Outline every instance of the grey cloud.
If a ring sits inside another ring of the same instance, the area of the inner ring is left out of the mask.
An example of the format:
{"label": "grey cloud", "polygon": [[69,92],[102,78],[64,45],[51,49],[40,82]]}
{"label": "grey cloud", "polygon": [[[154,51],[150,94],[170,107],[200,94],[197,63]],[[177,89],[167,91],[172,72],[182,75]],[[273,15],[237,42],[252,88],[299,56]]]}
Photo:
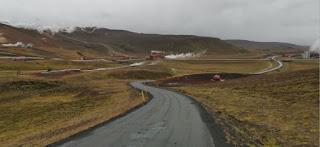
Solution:
{"label": "grey cloud", "polygon": [[117,1],[111,0],[14,0],[0,0],[0,21],[7,21],[11,24],[30,27],[47,28],[54,30],[58,30],[62,28],[79,26],[80,27],[92,26],[103,27],[114,29],[123,29],[145,33],[176,34],[189,34],[205,36],[218,37],[224,39],[245,39],[259,41],[278,41],[295,43],[305,45],[310,45],[317,39],[319,30],[319,2],[316,0],[119,0]]}

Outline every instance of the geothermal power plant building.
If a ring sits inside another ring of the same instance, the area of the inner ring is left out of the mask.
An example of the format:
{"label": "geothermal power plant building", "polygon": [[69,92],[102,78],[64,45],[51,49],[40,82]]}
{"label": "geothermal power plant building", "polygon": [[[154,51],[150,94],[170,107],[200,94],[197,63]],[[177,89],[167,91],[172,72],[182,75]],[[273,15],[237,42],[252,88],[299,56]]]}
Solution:
{"label": "geothermal power plant building", "polygon": [[302,58],[304,59],[315,58],[319,57],[319,53],[314,52],[310,51],[305,51],[305,52],[301,54]]}

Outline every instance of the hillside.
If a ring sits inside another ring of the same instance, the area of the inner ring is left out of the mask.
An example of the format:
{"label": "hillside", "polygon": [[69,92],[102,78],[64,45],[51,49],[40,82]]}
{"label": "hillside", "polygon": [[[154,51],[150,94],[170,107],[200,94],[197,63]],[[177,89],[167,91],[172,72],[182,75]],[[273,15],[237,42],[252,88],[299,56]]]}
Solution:
{"label": "hillside", "polygon": [[28,56],[37,56],[51,58],[68,58],[77,59],[82,56],[77,53],[80,52],[85,55],[93,57],[105,58],[110,57],[113,53],[120,54],[134,55],[142,57],[149,54],[151,50],[165,51],[166,54],[177,53],[182,53],[193,52],[197,53],[205,51],[207,55],[237,55],[248,52],[247,50],[241,49],[218,38],[203,37],[188,35],[168,35],[148,34],[136,33],[123,30],[113,30],[102,28],[78,28],[72,33],[61,32],[57,33],[46,32],[40,33],[35,30],[21,28],[17,28],[4,24],[0,24],[0,44],[15,44],[20,41],[24,44],[33,44],[33,46],[28,48],[14,47],[8,47],[0,46],[0,52],[11,53]]}
{"label": "hillside", "polygon": [[287,53],[299,54],[309,49],[310,48],[306,46],[302,46],[289,43],[275,42],[259,42],[244,40],[225,40],[225,41],[238,47],[242,49],[248,50],[259,54],[266,54],[270,55],[275,54],[277,55],[282,54],[289,54]]}
{"label": "hillside", "polygon": [[277,42],[259,42],[244,40],[224,40],[227,42],[236,46],[241,47],[247,47],[251,48],[266,49],[283,48],[290,49],[307,48],[306,46],[302,46],[289,43]]}
{"label": "hillside", "polygon": [[[14,53],[18,55],[33,56],[37,56],[51,58],[78,58],[80,57],[77,52],[83,52],[107,55],[104,47],[100,46],[81,43],[67,39],[58,35],[53,34],[49,32],[39,33],[38,31],[34,30],[20,28],[16,28],[8,25],[0,24],[0,45],[0,52]],[[6,44],[11,44],[15,45],[18,41],[24,44],[31,44],[34,46],[26,48],[19,46],[5,47],[1,45]]]}
{"label": "hillside", "polygon": [[204,105],[216,118],[218,122],[222,123],[231,141],[236,146],[319,146],[319,68],[302,70],[298,68],[293,68],[297,71],[283,72],[276,74],[269,74],[253,76],[235,79],[228,79],[223,82],[217,82],[208,84],[176,87],[172,87],[174,90],[187,95],[193,97]]}
{"label": "hillside", "polygon": [[224,41],[217,38],[203,37],[188,35],[168,35],[148,34],[136,33],[123,30],[113,30],[101,28],[79,28],[71,34],[65,33],[63,34],[70,37],[92,42],[99,42],[103,43],[110,44],[119,49],[123,52],[148,54],[152,50],[156,50],[174,53],[199,52],[206,50],[208,55],[209,54],[217,53],[222,54],[234,54],[242,52],[239,48],[227,43]]}

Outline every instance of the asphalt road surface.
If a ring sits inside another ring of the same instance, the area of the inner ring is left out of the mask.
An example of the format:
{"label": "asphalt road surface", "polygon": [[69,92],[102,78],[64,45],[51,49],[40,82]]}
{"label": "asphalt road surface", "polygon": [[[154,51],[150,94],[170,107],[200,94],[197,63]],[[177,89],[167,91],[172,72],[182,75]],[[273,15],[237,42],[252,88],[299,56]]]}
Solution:
{"label": "asphalt road surface", "polygon": [[[68,146],[85,147],[93,146],[114,147],[126,146],[135,147],[145,146],[156,147],[176,146],[187,147],[208,147],[215,146],[206,123],[201,118],[199,107],[189,98],[183,95],[173,92],[144,85],[141,81],[130,83],[130,84],[135,87],[142,90],[146,90],[153,95],[153,99],[146,105],[121,118],[87,132],[62,140],[59,146],[70,147]],[[220,144],[216,144],[216,146],[223,146]]]}
{"label": "asphalt road surface", "polygon": [[279,57],[277,56],[273,56],[271,57],[270,58],[270,59],[276,62],[277,62],[278,66],[271,69],[264,70],[259,72],[249,73],[252,74],[257,74],[255,75],[260,74],[262,74],[274,71],[283,67],[283,63],[275,58]]}
{"label": "asphalt road surface", "polygon": [[[119,146],[134,147],[148,146],[153,147],[179,146],[184,147],[194,147],[231,146],[223,141],[216,138],[223,138],[224,134],[221,133],[222,131],[213,132],[210,126],[210,132],[208,126],[203,119],[199,105],[195,103],[192,99],[178,93],[144,85],[143,81],[129,83],[134,87],[141,90],[148,91],[154,98],[146,105],[132,112],[127,115],[116,120],[88,131],[77,134],[54,144],[51,146],[76,147],[87,147],[91,146],[100,147],[117,147]],[[281,68],[283,65],[280,61],[276,60],[276,56],[270,58],[278,63],[277,67],[260,72],[252,73],[250,74],[261,74]]]}

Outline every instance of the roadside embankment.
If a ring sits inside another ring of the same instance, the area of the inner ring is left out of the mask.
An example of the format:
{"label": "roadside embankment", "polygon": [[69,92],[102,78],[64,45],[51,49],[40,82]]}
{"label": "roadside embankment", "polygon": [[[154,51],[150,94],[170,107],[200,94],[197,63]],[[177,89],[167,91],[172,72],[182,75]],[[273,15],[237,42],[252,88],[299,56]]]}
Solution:
{"label": "roadside embankment", "polygon": [[319,146],[319,118],[319,68],[314,69],[304,70],[289,72],[285,72],[277,74],[269,74],[259,75],[227,80],[223,82],[214,82],[207,84],[183,86],[184,87],[169,87],[170,89],[187,95],[194,98],[206,107],[205,108],[215,116],[218,123],[222,124],[230,142],[239,146]]}

